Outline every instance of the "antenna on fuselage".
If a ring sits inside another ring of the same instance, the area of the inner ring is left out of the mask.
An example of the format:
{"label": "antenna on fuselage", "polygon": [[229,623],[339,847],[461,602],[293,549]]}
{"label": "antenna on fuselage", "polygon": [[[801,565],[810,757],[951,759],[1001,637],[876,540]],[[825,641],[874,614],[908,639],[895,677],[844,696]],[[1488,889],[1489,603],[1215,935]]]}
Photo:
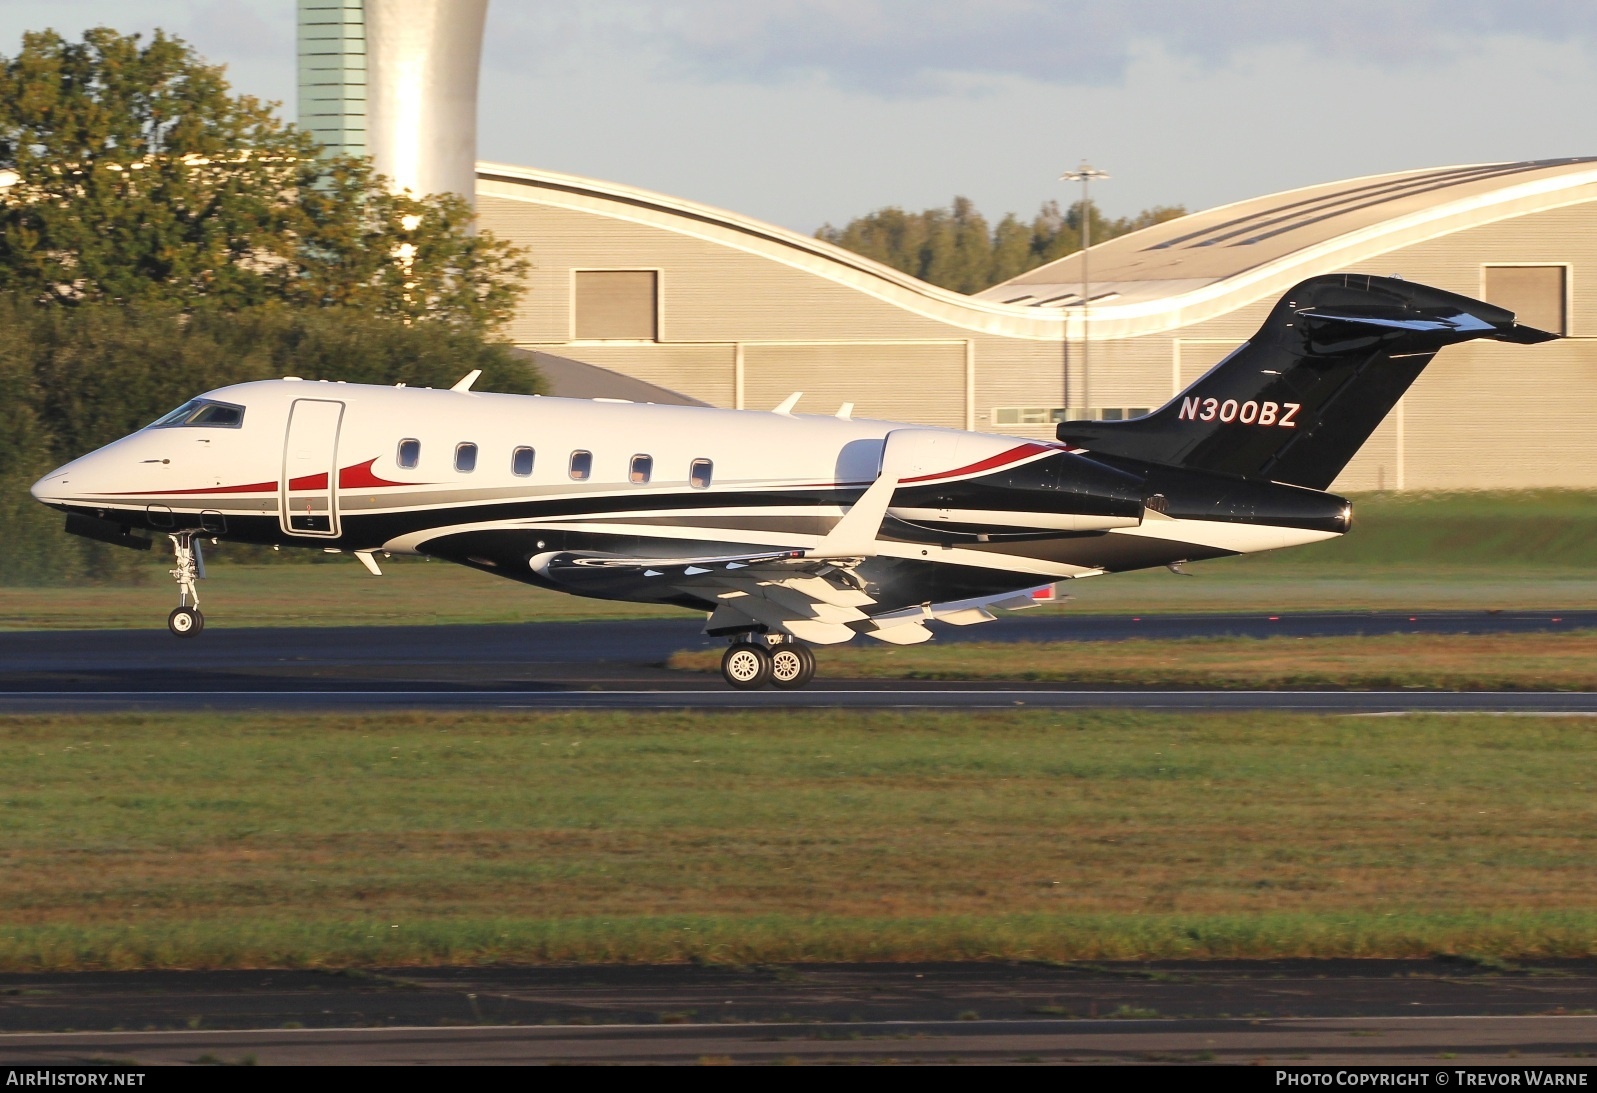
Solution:
{"label": "antenna on fuselage", "polygon": [[474,369],[468,373],[453,385],[449,390],[459,392],[465,392],[470,390],[472,386],[482,374],[482,369]]}
{"label": "antenna on fuselage", "polygon": [[790,415],[798,403],[803,393],[802,391],[796,391],[789,396],[773,409],[773,413],[784,415]]}

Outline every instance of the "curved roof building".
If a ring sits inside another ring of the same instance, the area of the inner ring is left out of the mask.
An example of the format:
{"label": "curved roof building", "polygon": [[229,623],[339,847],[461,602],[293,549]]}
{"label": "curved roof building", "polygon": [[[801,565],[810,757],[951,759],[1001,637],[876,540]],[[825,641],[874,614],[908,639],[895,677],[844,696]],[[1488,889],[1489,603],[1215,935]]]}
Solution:
{"label": "curved roof building", "polygon": [[[738,214],[620,184],[500,164],[476,163],[475,190],[482,225],[529,248],[535,265],[510,334],[520,347],[541,357],[558,393],[769,409],[801,390],[800,408],[1050,438],[1061,419],[1132,417],[1163,403],[1252,334],[1271,303],[1300,279],[1340,271],[1398,275],[1501,304],[1531,325],[1567,334],[1566,340],[1534,349],[1480,342],[1448,350],[1430,367],[1338,480],[1338,489],[1597,486],[1597,252],[1597,158],[1470,165],[1393,173],[1296,189],[1196,213],[1094,247],[1089,282],[1080,254],[1049,264],[971,297],[945,291],[837,247]],[[487,0],[299,0],[300,121],[332,149],[368,154],[402,189],[471,193],[477,68]]]}
{"label": "curved roof building", "polygon": [[[1472,342],[1440,356],[1336,484],[1342,489],[1597,486],[1597,296],[1586,288],[1597,271],[1597,159],[1564,159],[1402,172],[1298,189],[1207,210],[1094,247],[1090,307],[1084,307],[1080,255],[1046,265],[972,297],[942,290],[840,248],[741,215],[624,185],[520,167],[479,163],[476,194],[482,225],[529,248],[536,266],[510,334],[522,348],[592,365],[711,404],[763,410],[802,390],[801,412],[836,412],[1045,437],[1062,418],[1129,416],[1162,403],[1252,334],[1271,302],[1303,278],[1341,270],[1396,275],[1502,303],[1532,325],[1564,332],[1568,340],[1531,348]],[[1083,326],[1091,339],[1090,376],[1082,368]]]}
{"label": "curved roof building", "polygon": [[[1262,296],[1276,296],[1304,278],[1328,271],[1357,268],[1400,249],[1481,227],[1592,200],[1597,178],[1597,157],[1533,162],[1487,164],[1395,173],[1319,185],[1255,198],[1189,215],[1092,248],[1093,325],[1096,336],[1112,338],[1157,332],[1227,313]],[[980,294],[979,298],[1028,306],[1080,305],[1082,290],[1082,257],[1077,254],[1035,269]]]}

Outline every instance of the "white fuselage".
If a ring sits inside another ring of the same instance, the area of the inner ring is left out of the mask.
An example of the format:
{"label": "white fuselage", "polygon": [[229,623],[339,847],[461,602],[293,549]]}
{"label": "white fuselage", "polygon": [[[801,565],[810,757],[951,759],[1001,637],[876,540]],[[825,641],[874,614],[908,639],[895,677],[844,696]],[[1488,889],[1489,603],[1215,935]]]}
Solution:
{"label": "white fuselage", "polygon": [[[208,391],[203,400],[239,411],[239,421],[154,424],[42,477],[32,491],[45,504],[158,532],[189,529],[250,542],[436,555],[528,582],[551,584],[530,559],[561,551],[640,560],[818,546],[871,483],[889,474],[898,482],[871,556],[881,611],[1017,590],[1056,580],[1184,559],[1284,547],[1335,534],[1256,521],[1174,518],[1143,508],[1136,481],[1064,446],[1007,437],[835,417],[276,379]],[[585,594],[715,606],[726,601],[714,587],[701,592],[683,579],[666,594],[570,587]]]}

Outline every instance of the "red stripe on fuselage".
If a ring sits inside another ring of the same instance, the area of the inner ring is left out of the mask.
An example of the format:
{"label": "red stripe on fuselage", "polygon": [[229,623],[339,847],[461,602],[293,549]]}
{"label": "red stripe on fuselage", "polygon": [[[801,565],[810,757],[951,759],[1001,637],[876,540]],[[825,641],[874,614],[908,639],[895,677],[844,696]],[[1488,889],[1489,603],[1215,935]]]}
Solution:
{"label": "red stripe on fuselage", "polygon": [[[252,484],[173,490],[152,490],[128,491],[106,494],[101,496],[173,496],[274,493],[279,489],[279,482],[272,481]],[[392,481],[380,478],[373,473],[372,468],[376,461],[375,457],[363,463],[340,469],[338,476],[338,487],[346,489],[371,489],[412,486],[417,484]],[[288,487],[290,491],[314,490],[328,489],[328,473],[313,475],[291,479]]]}
{"label": "red stripe on fuselage", "polygon": [[223,486],[177,490],[151,490],[127,491],[101,495],[106,496],[169,496],[264,493],[276,492],[279,486],[278,482],[266,482],[240,486]]}
{"label": "red stripe on fuselage", "polygon": [[1027,443],[980,461],[958,469],[900,480],[902,484],[916,483],[981,473],[1025,459],[1058,450],[1056,446],[1034,443]]}
{"label": "red stripe on fuselage", "polygon": [[375,457],[364,463],[344,468],[339,471],[338,484],[341,489],[358,489],[412,486],[419,484],[396,482],[380,478],[373,473],[372,468],[376,461]]}

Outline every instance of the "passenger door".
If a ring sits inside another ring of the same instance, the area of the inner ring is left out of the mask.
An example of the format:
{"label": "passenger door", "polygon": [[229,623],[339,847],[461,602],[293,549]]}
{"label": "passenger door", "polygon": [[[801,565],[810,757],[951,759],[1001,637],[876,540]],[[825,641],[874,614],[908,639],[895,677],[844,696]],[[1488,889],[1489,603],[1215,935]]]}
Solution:
{"label": "passenger door", "polygon": [[300,398],[292,403],[285,442],[280,492],[280,525],[285,533],[298,536],[333,538],[340,534],[336,491],[338,439],[344,407],[342,402]]}

